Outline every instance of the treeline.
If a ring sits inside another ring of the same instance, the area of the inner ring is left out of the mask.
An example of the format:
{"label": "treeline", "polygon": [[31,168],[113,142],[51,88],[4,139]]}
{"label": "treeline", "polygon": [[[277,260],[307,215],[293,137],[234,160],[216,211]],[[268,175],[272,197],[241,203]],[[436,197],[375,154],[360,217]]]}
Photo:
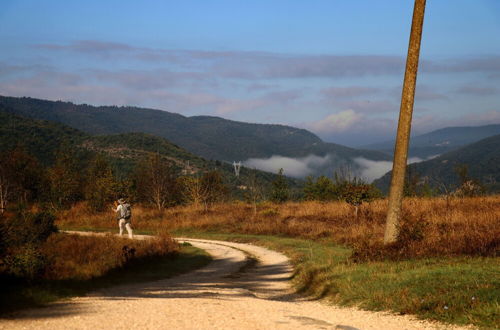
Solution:
{"label": "treeline", "polygon": [[179,204],[192,202],[207,205],[221,200],[227,196],[228,189],[223,182],[223,177],[217,170],[209,171],[198,176],[179,176],[168,160],[158,154],[151,154],[136,165],[135,169],[128,175],[124,176],[123,173],[114,173],[112,164],[104,154],[97,153],[84,157],[75,150],[67,149],[60,150],[57,154],[53,165],[45,167],[24,149],[19,147],[0,155],[0,207],[2,213],[9,209],[14,209],[35,203],[40,204],[41,208],[53,211],[69,207],[80,201],[86,201],[91,211],[102,211],[114,200],[125,197],[132,201],[153,205],[159,209]]}
{"label": "treeline", "polygon": [[[216,169],[193,173],[180,173],[170,160],[158,153],[150,153],[141,158],[130,172],[117,172],[109,158],[104,153],[82,153],[79,149],[63,147],[56,153],[52,165],[45,165],[23,148],[18,147],[0,155],[0,207],[2,213],[9,208],[36,203],[46,210],[53,211],[70,207],[76,203],[86,201],[90,210],[98,212],[107,209],[107,205],[114,200],[124,197],[135,203],[145,204],[161,209],[181,204],[194,204],[208,209],[214,203],[236,198],[227,182],[235,179],[224,177],[224,173]],[[321,201],[344,200],[355,206],[381,196],[380,192],[372,185],[367,184],[355,177],[351,178],[349,174],[335,174],[333,180],[324,176],[316,178],[309,177],[300,192],[291,189],[282,169],[267,187],[254,171],[248,170],[249,174],[237,182],[238,197],[254,204],[266,200],[279,203],[291,200],[317,200]]]}

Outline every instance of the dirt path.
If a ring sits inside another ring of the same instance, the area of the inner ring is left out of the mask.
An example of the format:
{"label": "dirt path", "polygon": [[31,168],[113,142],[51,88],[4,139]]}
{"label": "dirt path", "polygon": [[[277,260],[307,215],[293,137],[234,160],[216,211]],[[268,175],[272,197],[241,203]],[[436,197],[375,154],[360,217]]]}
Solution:
{"label": "dirt path", "polygon": [[85,297],[80,297],[54,303],[47,307],[28,310],[14,314],[8,319],[0,320],[0,329],[206,329],[426,329],[453,329],[442,325],[416,320],[410,317],[363,311],[351,308],[341,308],[327,305],[297,297],[292,293],[289,284],[292,269],[286,257],[282,254],[252,245],[217,241],[184,239],[193,245],[209,252],[213,257],[214,261],[202,269],[170,279],[153,282],[119,286],[95,292]]}

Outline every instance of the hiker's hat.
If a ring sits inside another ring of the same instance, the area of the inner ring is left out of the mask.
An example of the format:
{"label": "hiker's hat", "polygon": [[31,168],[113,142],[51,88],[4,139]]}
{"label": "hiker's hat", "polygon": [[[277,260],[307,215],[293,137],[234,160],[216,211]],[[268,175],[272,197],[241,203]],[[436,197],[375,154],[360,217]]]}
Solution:
{"label": "hiker's hat", "polygon": [[121,204],[125,203],[125,199],[124,198],[120,198],[119,200],[118,198],[118,202]]}

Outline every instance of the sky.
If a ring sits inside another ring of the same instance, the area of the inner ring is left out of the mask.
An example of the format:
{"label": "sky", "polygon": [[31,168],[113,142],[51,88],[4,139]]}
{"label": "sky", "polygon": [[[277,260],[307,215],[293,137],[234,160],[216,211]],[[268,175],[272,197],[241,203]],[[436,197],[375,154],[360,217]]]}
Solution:
{"label": "sky", "polygon": [[[108,1],[2,0],[0,11],[0,96],[24,96],[97,105],[128,105],[160,109],[188,116],[207,115],[248,122],[282,124],[308,129],[326,141],[352,146],[358,146],[393,139],[396,129],[413,6],[411,0],[286,0],[256,0]],[[420,134],[448,126],[471,126],[500,123],[500,0],[427,0],[413,120],[413,134]]]}

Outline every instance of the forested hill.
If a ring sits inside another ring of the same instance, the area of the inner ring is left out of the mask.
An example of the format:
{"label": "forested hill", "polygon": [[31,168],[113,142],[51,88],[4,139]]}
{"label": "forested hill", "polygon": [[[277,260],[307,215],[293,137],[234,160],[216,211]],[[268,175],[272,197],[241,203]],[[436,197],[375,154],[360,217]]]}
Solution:
{"label": "forested hill", "polygon": [[[424,134],[412,137],[410,141],[410,157],[418,157],[425,158],[433,156],[457,149],[466,145],[477,142],[488,137],[500,134],[500,124],[492,124],[483,126],[469,127],[448,127],[440,129]],[[380,143],[368,145],[364,147],[371,150],[377,150],[392,154],[395,145],[395,141],[389,141]]]}
{"label": "forested hill", "polygon": [[291,157],[302,157],[314,154],[323,156],[330,153],[337,162],[350,162],[353,157],[360,157],[375,160],[388,160],[389,156],[377,151],[358,150],[335,144],[323,142],[320,138],[307,130],[281,125],[255,124],[232,121],[216,117],[203,116],[187,117],[165,111],[131,107],[77,105],[67,102],[38,100],[40,99],[6,97],[0,96],[0,110],[28,117],[60,122],[93,135],[100,135],[133,132],[141,132],[163,137],[193,153],[209,159],[214,159],[231,162],[251,158],[265,158],[275,155]]}
{"label": "forested hill", "polygon": [[[192,174],[201,173],[216,169],[222,173],[227,182],[234,186],[245,183],[250,175],[264,185],[270,185],[270,182],[276,178],[275,174],[249,169],[242,169],[240,178],[235,180],[232,165],[214,161],[210,161],[195,155],[172,143],[163,138],[143,133],[129,133],[93,136],[59,123],[22,117],[4,112],[0,110],[0,153],[19,147],[37,158],[43,166],[51,166],[60,150],[73,150],[77,156],[82,158],[82,161],[87,160],[97,153],[105,154],[114,167],[116,176],[125,176],[131,173],[135,166],[150,155],[157,153],[164,159],[168,161],[178,174]],[[299,183],[295,180],[289,179],[289,183],[293,188]]]}
{"label": "forested hill", "polygon": [[[464,147],[444,154],[434,159],[409,165],[407,171],[410,175],[417,176],[421,182],[427,182],[432,186],[439,188],[444,185],[449,189],[457,186],[460,180],[456,168],[466,165],[468,171],[468,175],[482,184],[491,192],[500,192],[500,135],[495,135]],[[387,192],[390,182],[391,171],[379,179],[374,182],[376,186]]]}
{"label": "forested hill", "polygon": [[[134,163],[140,158],[138,153],[157,152],[177,163],[191,161],[191,165],[200,164],[206,161],[169,142],[164,139],[142,133],[133,133],[97,136],[92,136],[63,124],[42,120],[37,120],[23,117],[0,111],[0,150],[4,151],[17,147],[21,147],[41,161],[45,165],[51,165],[58,150],[65,149],[80,149],[92,152],[100,152],[117,159],[127,159]],[[133,156],[134,152],[137,157]]]}

